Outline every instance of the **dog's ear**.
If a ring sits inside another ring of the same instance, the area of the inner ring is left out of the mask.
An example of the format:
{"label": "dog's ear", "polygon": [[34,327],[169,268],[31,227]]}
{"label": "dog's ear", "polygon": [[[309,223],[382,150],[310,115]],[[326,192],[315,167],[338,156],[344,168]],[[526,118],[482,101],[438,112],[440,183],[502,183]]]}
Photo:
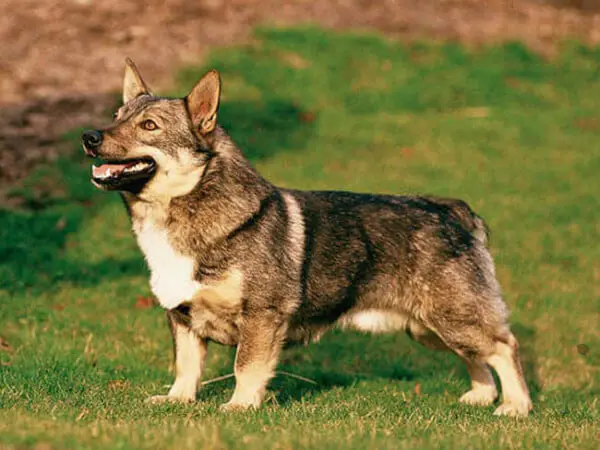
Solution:
{"label": "dog's ear", "polygon": [[143,80],[135,64],[130,58],[126,58],[126,63],[123,87],[123,104],[127,103],[131,100],[141,95],[151,93]]}
{"label": "dog's ear", "polygon": [[186,105],[193,124],[195,128],[200,134],[205,135],[211,132],[215,129],[220,98],[221,88],[220,76],[216,70],[212,70],[205,75],[195,86],[186,98]]}

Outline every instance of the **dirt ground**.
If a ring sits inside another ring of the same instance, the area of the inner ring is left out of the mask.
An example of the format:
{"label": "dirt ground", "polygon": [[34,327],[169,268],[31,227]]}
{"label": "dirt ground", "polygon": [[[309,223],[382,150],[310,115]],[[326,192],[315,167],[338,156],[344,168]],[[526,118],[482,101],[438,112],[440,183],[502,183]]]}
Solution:
{"label": "dirt ground", "polygon": [[406,38],[424,37],[456,40],[476,45],[484,43],[519,39],[537,51],[551,55],[557,41],[565,37],[574,37],[594,45],[600,44],[600,0],[325,0],[321,1],[299,0],[128,0],[3,0],[0,4],[0,40],[3,44],[0,62],[0,189],[19,180],[37,163],[54,159],[63,150],[57,142],[60,135],[73,127],[96,123],[114,99],[110,94],[119,90],[125,55],[132,56],[153,86],[168,87],[175,69],[187,63],[199,61],[209,48],[247,41],[254,26],[261,24],[285,25],[309,22],[336,29],[376,29],[393,37]]}

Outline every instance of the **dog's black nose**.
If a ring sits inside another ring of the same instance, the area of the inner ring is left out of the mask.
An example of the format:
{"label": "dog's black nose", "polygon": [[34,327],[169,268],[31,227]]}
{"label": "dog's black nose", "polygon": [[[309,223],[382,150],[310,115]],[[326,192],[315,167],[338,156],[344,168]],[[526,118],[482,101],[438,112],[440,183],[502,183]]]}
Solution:
{"label": "dog's black nose", "polygon": [[98,156],[96,151],[103,141],[103,137],[102,133],[96,130],[87,130],[82,135],[82,139],[84,146],[85,151],[92,156]]}

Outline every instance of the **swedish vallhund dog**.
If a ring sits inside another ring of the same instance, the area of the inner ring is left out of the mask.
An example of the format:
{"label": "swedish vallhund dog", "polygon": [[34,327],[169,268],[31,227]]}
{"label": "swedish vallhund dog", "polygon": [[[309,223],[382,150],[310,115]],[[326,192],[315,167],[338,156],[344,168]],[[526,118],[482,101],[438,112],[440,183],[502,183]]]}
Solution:
{"label": "swedish vallhund dog", "polygon": [[453,351],[465,362],[473,387],[459,399],[466,404],[491,405],[498,395],[490,367],[499,374],[504,401],[494,412],[498,415],[526,416],[532,407],[518,353],[518,344],[507,323],[507,314],[487,245],[487,229],[482,219],[460,200],[415,196],[399,196],[284,189],[273,185],[258,174],[216,120],[222,83],[216,70],[206,74],[183,100],[158,97],[151,93],[133,62],[127,59],[124,79],[123,104],[110,127],[85,132],[82,137],[85,153],[103,161],[92,167],[92,183],[100,189],[120,191],[131,218],[133,230],[150,269],[150,288],[167,314],[174,342],[176,379],[167,395],[151,397],[150,401],[194,401],[203,371],[209,341],[238,347],[234,367],[236,386],[232,397],[222,408],[228,411],[260,406],[284,345],[316,341],[332,326],[375,332],[406,331],[411,338],[428,347]]}

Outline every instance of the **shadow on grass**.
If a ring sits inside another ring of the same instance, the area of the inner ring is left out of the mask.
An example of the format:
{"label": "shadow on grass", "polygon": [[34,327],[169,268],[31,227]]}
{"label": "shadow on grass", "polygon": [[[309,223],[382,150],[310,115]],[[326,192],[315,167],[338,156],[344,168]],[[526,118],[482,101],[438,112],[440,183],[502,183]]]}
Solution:
{"label": "shadow on grass", "polygon": [[[324,336],[322,341],[308,346],[299,346],[291,347],[283,351],[276,375],[269,385],[269,391],[275,395],[277,403],[286,404],[312,397],[336,388],[350,387],[362,381],[383,380],[390,383],[423,379],[435,376],[436,371],[427,371],[417,374],[413,367],[427,360],[428,349],[415,350],[415,346],[402,333],[376,336],[350,331],[333,330]],[[236,381],[232,378],[222,382],[211,383],[199,391],[197,399],[203,402],[215,397],[226,397],[231,394]],[[235,352],[232,348],[218,370],[218,376],[229,374],[233,371]],[[294,376],[302,377],[314,382],[299,379]]]}
{"label": "shadow on grass", "polygon": [[93,286],[107,279],[140,274],[146,270],[142,258],[120,259],[109,259],[93,264],[84,264],[67,260],[62,256],[70,234],[77,232],[83,218],[82,212],[73,207],[68,211],[54,211],[48,210],[31,213],[0,211],[0,221],[5,225],[0,232],[0,288],[15,293],[27,288],[44,289],[61,282],[68,282],[77,286]]}
{"label": "shadow on grass", "polygon": [[279,98],[263,102],[239,102],[235,101],[225,102],[220,109],[220,122],[249,160],[256,161],[271,157],[278,153],[293,151],[303,148],[314,132],[314,116],[309,111],[304,111],[295,103]]}
{"label": "shadow on grass", "polygon": [[[347,388],[363,381],[379,381],[385,383],[401,383],[399,389],[412,391],[416,384],[423,384],[423,389],[435,395],[441,395],[448,389],[458,390],[456,400],[469,389],[469,375],[463,362],[452,353],[430,350],[415,343],[402,333],[376,336],[349,331],[343,332],[336,330],[326,335],[321,342],[305,347],[294,347],[284,351],[278,368],[279,372],[269,385],[269,389],[275,396],[276,402],[283,405],[314,397],[336,388]],[[521,356],[526,378],[534,403],[540,392],[540,385],[536,372],[536,357],[534,351],[535,332],[531,328],[515,322],[512,328],[520,342]],[[224,383],[215,383],[200,391],[198,399],[206,401],[216,396],[223,397],[230,395],[235,384],[232,378]],[[234,352],[219,372],[222,376],[233,371]],[[315,384],[280,373],[285,372],[312,380]],[[497,387],[502,389],[496,376]]]}

